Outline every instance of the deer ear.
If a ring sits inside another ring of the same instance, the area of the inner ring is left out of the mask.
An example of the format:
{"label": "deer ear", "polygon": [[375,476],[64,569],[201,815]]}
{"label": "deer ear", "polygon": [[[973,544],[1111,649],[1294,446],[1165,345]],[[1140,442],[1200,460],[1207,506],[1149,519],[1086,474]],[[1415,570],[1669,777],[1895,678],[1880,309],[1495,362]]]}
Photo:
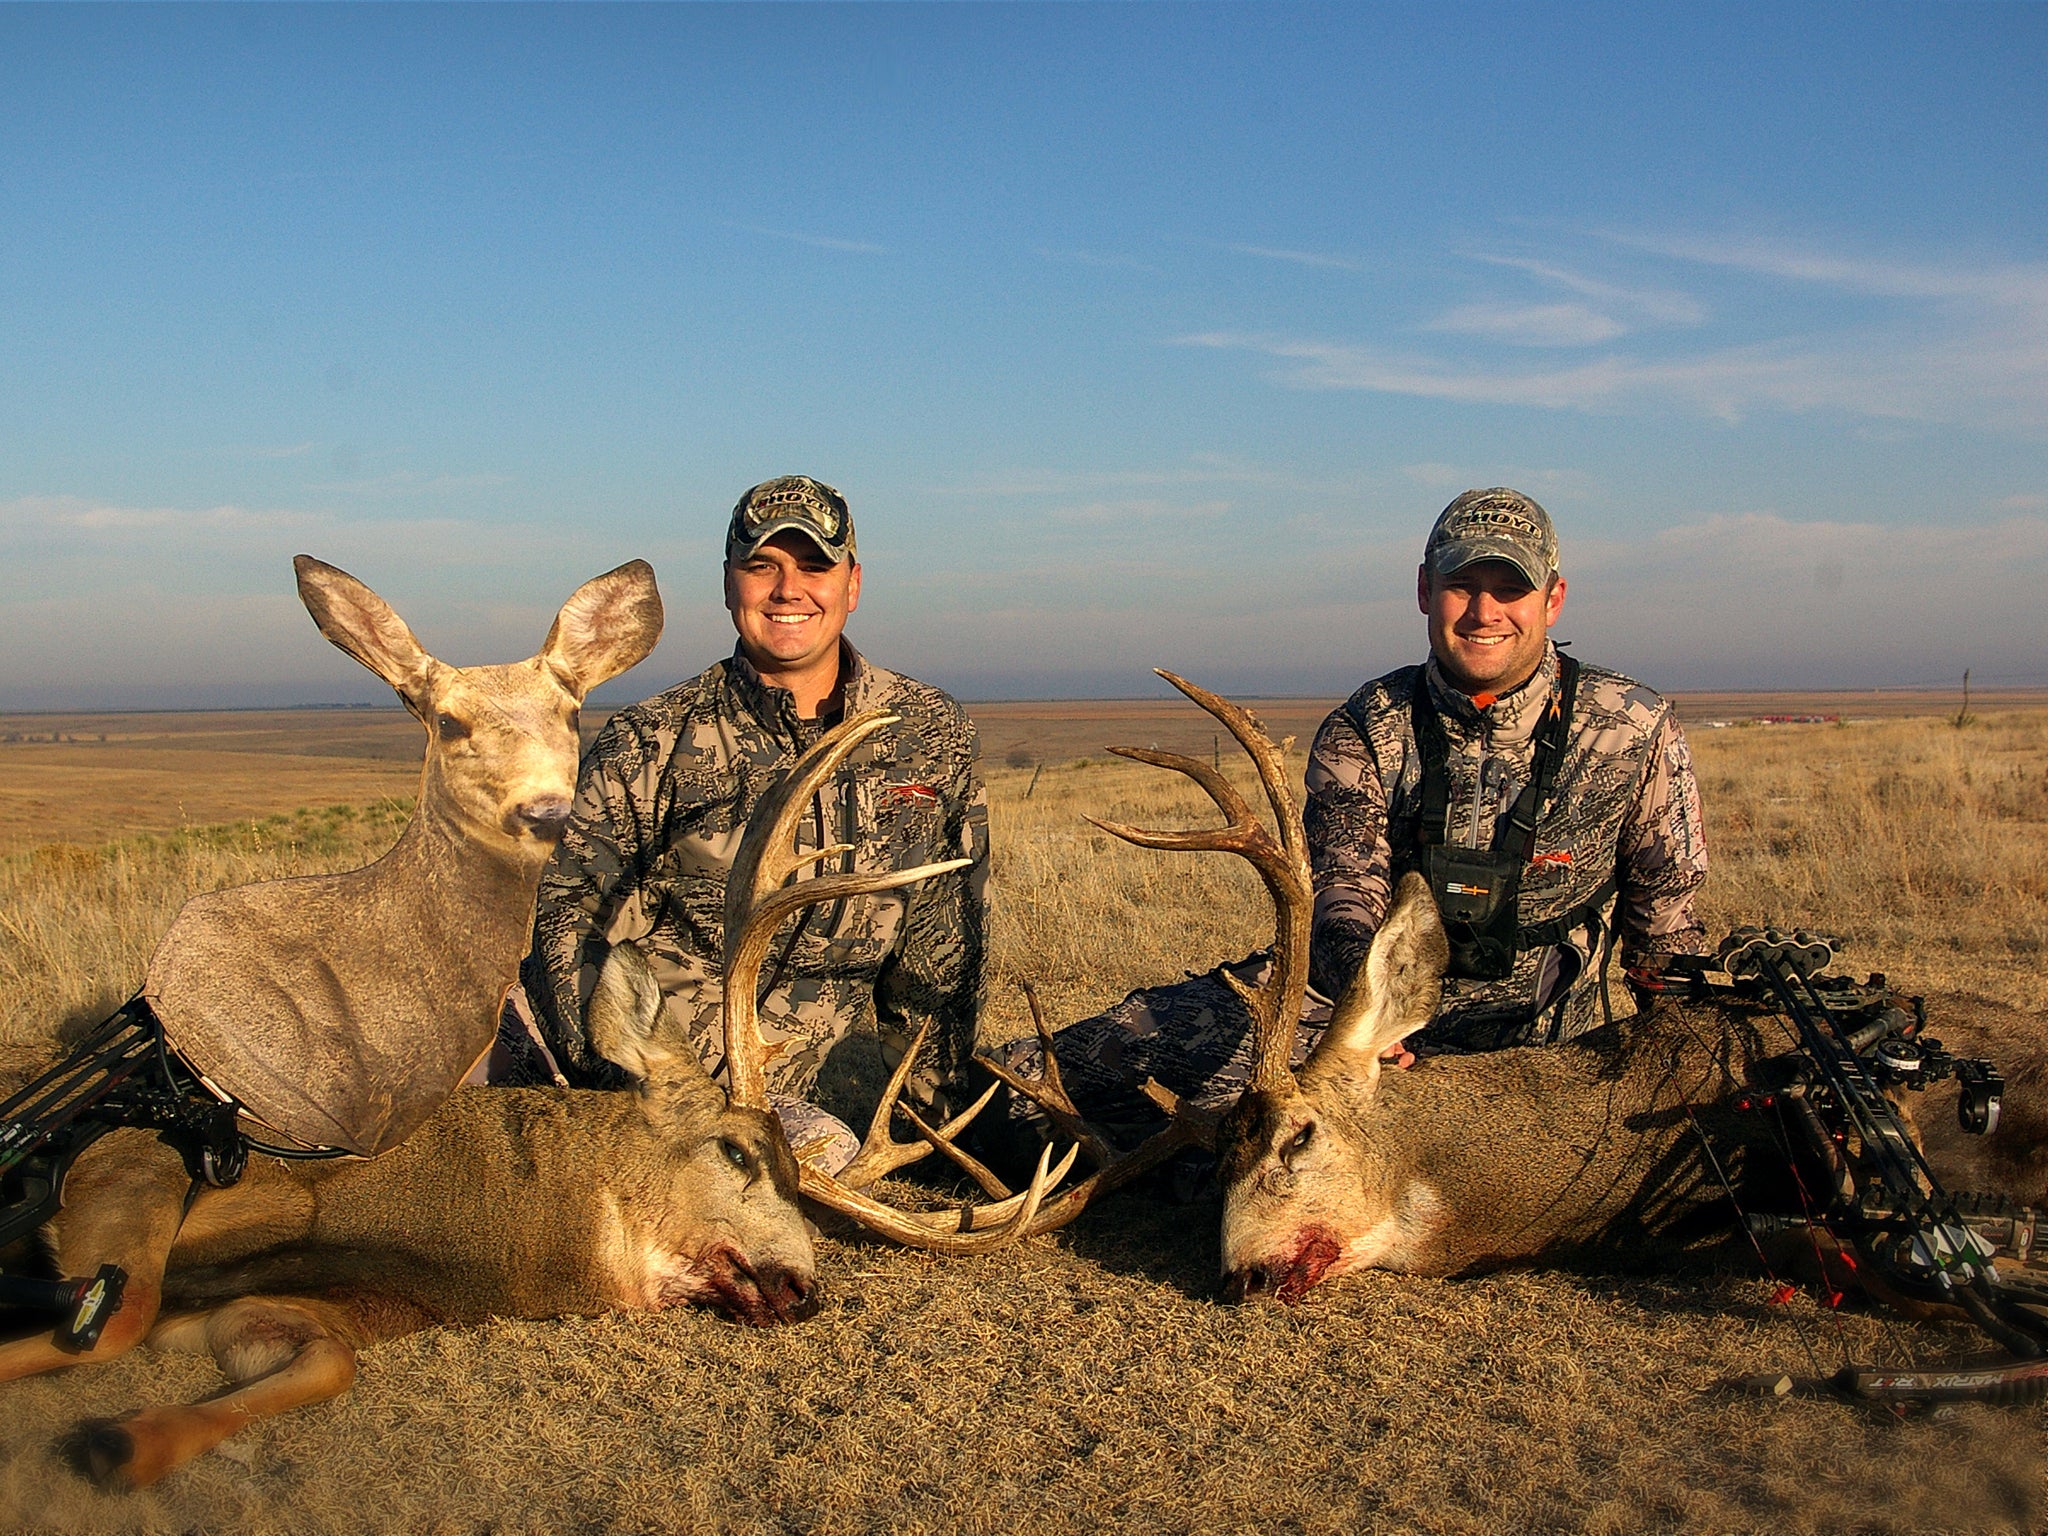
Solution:
{"label": "deer ear", "polygon": [[590,580],[573,593],[557,616],[538,657],[579,700],[603,682],[635,665],[652,650],[662,632],[664,613],[651,565],[636,559]]}
{"label": "deer ear", "polygon": [[643,1080],[653,1077],[675,1053],[655,1037],[663,1012],[661,991],[645,953],[632,942],[619,942],[609,950],[586,1009],[586,1028],[593,1051]]}
{"label": "deer ear", "polygon": [[362,663],[393,687],[416,715],[425,713],[429,702],[429,680],[435,663],[394,610],[364,584],[338,568],[302,553],[293,559],[300,597],[323,635],[336,646]]}
{"label": "deer ear", "polygon": [[657,1120],[667,1114],[674,1101],[722,1097],[718,1088],[706,1071],[692,1046],[671,1026],[651,964],[643,950],[631,941],[620,941],[609,950],[586,1010],[586,1025],[593,1051],[640,1079]]}
{"label": "deer ear", "polygon": [[1441,1000],[1441,979],[1449,959],[1449,944],[1425,880],[1414,871],[1405,876],[1354,980],[1337,1004],[1313,1059],[1363,1056],[1372,1060],[1429,1021]]}

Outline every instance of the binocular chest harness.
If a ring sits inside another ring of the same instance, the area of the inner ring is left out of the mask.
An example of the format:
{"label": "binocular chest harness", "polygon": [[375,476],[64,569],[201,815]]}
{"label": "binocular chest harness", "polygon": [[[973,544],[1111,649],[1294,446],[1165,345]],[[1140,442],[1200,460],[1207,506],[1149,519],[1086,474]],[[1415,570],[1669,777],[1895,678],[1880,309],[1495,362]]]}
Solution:
{"label": "binocular chest harness", "polygon": [[[1529,780],[1517,795],[1488,848],[1459,844],[1451,837],[1449,742],[1424,672],[1418,672],[1412,694],[1412,725],[1422,764],[1420,812],[1416,838],[1417,865],[1436,899],[1450,942],[1450,975],[1489,982],[1509,977],[1518,953],[1559,944],[1578,926],[1599,923],[1601,911],[1618,888],[1612,872],[1592,895],[1562,914],[1539,923],[1521,924],[1519,899],[1522,874],[1536,852],[1538,822],[1554,794],[1569,736],[1580,668],[1572,656],[1559,651],[1560,675],[1536,737]],[[1478,842],[1479,803],[1497,759],[1486,758],[1474,791],[1473,844]]]}

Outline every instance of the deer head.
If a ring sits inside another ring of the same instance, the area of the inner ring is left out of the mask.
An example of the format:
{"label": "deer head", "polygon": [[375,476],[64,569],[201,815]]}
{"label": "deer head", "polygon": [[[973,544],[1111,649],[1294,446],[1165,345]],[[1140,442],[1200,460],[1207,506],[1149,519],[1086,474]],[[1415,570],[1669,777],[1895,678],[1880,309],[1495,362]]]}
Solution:
{"label": "deer head", "polygon": [[579,756],[580,704],[593,688],[643,659],[659,638],[664,617],[651,566],[635,559],[578,587],[560,611],[539,654],[524,662],[463,668],[450,666],[428,654],[394,610],[359,580],[315,558],[300,554],[294,562],[300,596],[325,637],[385,680],[429,731],[421,808],[468,841],[518,853],[526,862],[546,859],[568,818]]}
{"label": "deer head", "polygon": [[594,1047],[641,1079],[640,1104],[658,1158],[619,1159],[615,1166],[643,1187],[620,1189],[618,1203],[634,1230],[625,1235],[647,1254],[653,1306],[687,1303],[710,1306],[739,1321],[757,1325],[800,1320],[816,1311],[815,1254],[799,1205],[799,1171],[778,1121],[766,1110],[736,1103],[707,1074],[693,1045],[672,1022],[644,952],[624,942],[608,952],[586,1014]]}
{"label": "deer head", "polygon": [[984,1058],[990,1072],[1039,1104],[1098,1164],[1090,1180],[1045,1202],[1034,1231],[1071,1219],[1094,1197],[1192,1144],[1214,1146],[1224,1193],[1223,1272],[1232,1297],[1269,1294],[1290,1302],[1329,1275],[1370,1263],[1385,1248],[1377,1234],[1421,1215],[1407,1207],[1428,1197],[1425,1185],[1391,1176],[1385,1136],[1376,1125],[1382,1051],[1428,1021],[1438,1005],[1449,948],[1436,908],[1420,876],[1405,877],[1360,973],[1337,1006],[1324,1036],[1298,1075],[1289,1066],[1306,991],[1313,897],[1303,824],[1284,767],[1285,744],[1276,747],[1252,713],[1163,669],[1160,675],[1224,724],[1252,760],[1277,828],[1270,832],[1237,789],[1209,763],[1153,749],[1113,748],[1119,755],[1178,771],[1202,787],[1227,820],[1222,827],[1170,833],[1097,820],[1101,828],[1141,847],[1183,851],[1226,851],[1245,858],[1257,870],[1275,907],[1273,960],[1264,982],[1249,987],[1227,969],[1220,974],[1250,1012],[1253,1065],[1250,1087],[1220,1120],[1212,1123],[1154,1083],[1144,1089],[1170,1115],[1167,1127],[1132,1152],[1117,1154],[1087,1125],[1060,1085],[1052,1041],[1041,1026],[1047,1080],[1033,1083]]}
{"label": "deer head", "polygon": [[1222,1250],[1226,1287],[1234,1300],[1266,1294],[1289,1303],[1326,1278],[1369,1264],[1429,1213],[1413,1207],[1427,1198],[1426,1185],[1392,1176],[1386,1140],[1376,1122],[1383,1052],[1429,1021],[1438,1005],[1449,944],[1422,876],[1410,872],[1404,879],[1355,979],[1333,1011],[1327,1030],[1298,1074],[1289,1071],[1285,1053],[1260,1054],[1254,1084],[1222,1120],[1218,1133],[1219,1179],[1224,1195]]}

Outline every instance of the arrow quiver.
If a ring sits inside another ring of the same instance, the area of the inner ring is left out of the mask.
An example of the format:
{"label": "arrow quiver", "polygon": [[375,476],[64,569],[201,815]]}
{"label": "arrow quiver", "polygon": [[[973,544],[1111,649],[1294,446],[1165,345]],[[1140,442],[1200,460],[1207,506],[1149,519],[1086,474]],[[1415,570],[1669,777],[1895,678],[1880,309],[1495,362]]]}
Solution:
{"label": "arrow quiver", "polygon": [[1793,1029],[1795,1048],[1759,1067],[1759,1082],[1735,1107],[1775,1116],[1808,1207],[1799,1214],[1742,1213],[1751,1235],[1818,1227],[1842,1242],[1879,1282],[1904,1298],[1957,1308],[1999,1348],[1996,1356],[1930,1368],[1845,1365],[1832,1384],[1858,1397],[1895,1401],[2037,1401],[2048,1396],[2048,1283],[2031,1264],[2043,1214],[2000,1194],[1947,1192],[1936,1177],[1894,1102],[1894,1095],[1952,1079],[1958,1086],[1957,1120],[1965,1132],[1988,1135],[1998,1125],[2005,1082],[1989,1060],[1955,1057],[1928,1030],[1923,1000],[1893,993],[1880,973],[1862,983],[1826,973],[1839,942],[1806,932],[1748,927],[1733,931],[1715,956],[1674,956],[1663,976],[1668,987],[1702,998],[1734,996],[1782,1014]]}

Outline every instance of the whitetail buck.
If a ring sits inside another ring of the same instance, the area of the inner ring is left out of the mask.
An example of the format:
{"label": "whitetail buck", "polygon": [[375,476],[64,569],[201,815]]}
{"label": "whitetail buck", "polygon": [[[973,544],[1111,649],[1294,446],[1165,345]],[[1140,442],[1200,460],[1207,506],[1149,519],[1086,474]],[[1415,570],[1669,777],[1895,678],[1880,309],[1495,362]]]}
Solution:
{"label": "whitetail buck", "polygon": [[[1121,755],[1182,772],[1203,788],[1228,820],[1220,829],[1158,833],[1100,821],[1102,828],[1146,848],[1232,851],[1254,865],[1273,899],[1278,925],[1269,973],[1256,987],[1219,972],[1250,1010],[1253,1068],[1249,1088],[1213,1123],[1150,1083],[1146,1089],[1171,1115],[1165,1131],[1123,1154],[1094,1138],[1059,1083],[1052,1039],[1041,1029],[1047,1080],[1034,1082],[990,1061],[989,1069],[1042,1107],[1098,1161],[1098,1178],[1042,1203],[1039,1229],[1073,1218],[1094,1194],[1194,1142],[1215,1146],[1223,1195],[1222,1270],[1230,1294],[1294,1301],[1323,1280],[1365,1267],[1448,1276],[1525,1260],[1640,1260],[1729,1235],[1727,1191],[1702,1151],[1698,1121],[1744,1087],[1756,1065],[1789,1049],[1784,1025],[1764,1008],[1669,1001],[1616,1027],[1600,1049],[1592,1044],[1431,1057],[1406,1072],[1385,1067],[1382,1053],[1428,1022],[1437,1008],[1449,946],[1422,877],[1404,878],[1358,975],[1300,1070],[1290,1067],[1306,986],[1312,895],[1302,825],[1280,753],[1248,712],[1169,673],[1161,674],[1230,729],[1252,759],[1279,832],[1269,833],[1237,790],[1207,763],[1159,751],[1116,749]],[[1996,1137],[1964,1138],[1930,1115],[1929,1156],[1970,1176],[1958,1142],[1996,1187],[2041,1204],[2048,1134],[2037,1100],[2009,1109]],[[2012,1084],[2034,1087],[2044,1075],[2043,1020],[1985,1022],[1986,1007],[1966,1004],[1940,1014],[1940,1025],[1964,1050],[2023,1056]]]}
{"label": "whitetail buck", "polygon": [[[144,1338],[161,1348],[210,1353],[235,1385],[202,1403],[149,1408],[90,1432],[84,1446],[95,1476],[112,1486],[140,1486],[209,1448],[255,1419],[337,1395],[351,1385],[357,1348],[434,1324],[705,1304],[752,1324],[796,1320],[815,1306],[813,1248],[797,1202],[800,1174],[765,1092],[765,1047],[753,1018],[758,969],[780,923],[805,906],[899,888],[966,862],[814,877],[783,887],[784,876],[845,850],[794,851],[795,827],[819,785],[857,743],[896,718],[876,712],[856,718],[819,742],[755,809],[743,843],[728,904],[725,1043],[731,1091],[712,1083],[689,1040],[673,1036],[647,961],[628,945],[611,952],[590,1006],[592,1042],[642,1080],[639,1093],[470,1087],[455,1092],[404,1143],[377,1159],[306,1163],[256,1156],[237,1185],[199,1190],[184,1214],[188,1176],[146,1130],[116,1130],[81,1159],[47,1237],[60,1270],[82,1274],[107,1258],[157,1253],[166,1310],[159,1317],[154,1274],[141,1308],[121,1307],[96,1349],[68,1354],[44,1336],[0,1345],[0,1381],[108,1358]],[[1055,1174],[1041,1164],[1039,1179],[1006,1207],[1007,1227],[973,1233],[973,1247],[1005,1239],[1030,1220]],[[890,1214],[880,1219],[944,1238],[941,1217]],[[849,1189],[847,1203],[874,1203]]]}

